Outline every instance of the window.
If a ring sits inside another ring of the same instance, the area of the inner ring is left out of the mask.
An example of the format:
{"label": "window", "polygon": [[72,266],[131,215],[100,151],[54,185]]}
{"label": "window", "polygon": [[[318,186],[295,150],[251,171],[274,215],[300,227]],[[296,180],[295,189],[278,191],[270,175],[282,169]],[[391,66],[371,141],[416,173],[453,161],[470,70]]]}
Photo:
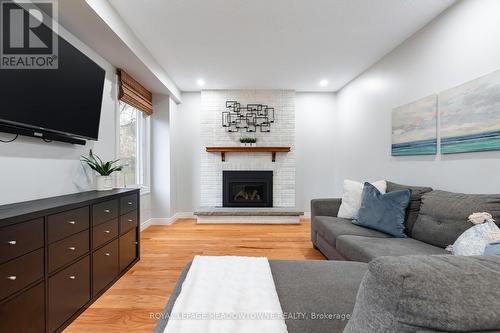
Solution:
{"label": "window", "polygon": [[141,187],[143,192],[149,190],[149,117],[144,113],[126,103],[120,101],[119,110],[119,140],[118,155],[124,167],[119,178],[119,182],[120,186],[129,187]]}

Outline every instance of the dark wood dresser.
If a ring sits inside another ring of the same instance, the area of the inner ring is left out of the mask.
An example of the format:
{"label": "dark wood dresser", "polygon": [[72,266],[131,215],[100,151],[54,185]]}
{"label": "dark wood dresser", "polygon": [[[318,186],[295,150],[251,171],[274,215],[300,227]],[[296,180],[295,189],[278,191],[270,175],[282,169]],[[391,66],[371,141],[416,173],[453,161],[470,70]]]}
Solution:
{"label": "dark wood dresser", "polygon": [[118,189],[109,191],[93,191],[0,206],[0,333],[16,333],[60,332],[68,325],[132,266],[139,260],[140,248],[140,224],[139,189]]}

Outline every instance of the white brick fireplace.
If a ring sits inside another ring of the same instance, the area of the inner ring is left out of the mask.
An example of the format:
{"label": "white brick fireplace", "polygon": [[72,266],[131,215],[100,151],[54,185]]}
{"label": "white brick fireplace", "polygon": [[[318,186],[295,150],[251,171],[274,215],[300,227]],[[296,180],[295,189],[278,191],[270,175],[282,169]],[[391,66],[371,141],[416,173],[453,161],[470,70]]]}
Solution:
{"label": "white brick fireplace", "polygon": [[[264,170],[273,171],[273,202],[275,207],[295,207],[295,157],[294,153],[295,135],[295,91],[289,90],[208,90],[201,93],[201,140],[202,144],[201,163],[200,205],[207,207],[222,206],[222,171],[227,170]],[[222,113],[225,109],[226,101],[239,101],[241,105],[252,104],[265,104],[275,109],[275,121],[271,126],[269,133],[247,133],[244,129],[236,133],[228,133],[222,126]],[[276,162],[272,162],[270,153],[226,153],[225,162],[221,161],[220,154],[206,152],[205,146],[240,146],[239,140],[241,136],[256,136],[258,146],[291,146],[291,153],[277,153]]]}

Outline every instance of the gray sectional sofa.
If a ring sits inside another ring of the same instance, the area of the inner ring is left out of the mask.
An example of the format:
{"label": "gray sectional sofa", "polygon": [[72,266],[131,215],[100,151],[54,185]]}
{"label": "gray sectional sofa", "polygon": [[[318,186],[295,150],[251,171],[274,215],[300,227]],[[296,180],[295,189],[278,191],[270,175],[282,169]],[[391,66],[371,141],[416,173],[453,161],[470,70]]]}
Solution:
{"label": "gray sectional sofa", "polygon": [[[312,242],[330,261],[293,261],[271,260],[270,265],[281,306],[285,314],[304,314],[305,317],[287,317],[286,322],[289,333],[338,333],[462,332],[500,332],[500,290],[497,286],[500,280],[500,256],[459,257],[450,255],[444,249],[470,226],[466,219],[472,212],[488,211],[500,222],[500,195],[469,195],[445,192],[420,187],[408,187],[388,182],[388,191],[412,188],[412,196],[405,221],[408,238],[402,239],[393,238],[383,233],[357,226],[350,221],[336,217],[341,201],[337,199],[320,199],[312,201]],[[186,265],[164,311],[165,316],[158,322],[155,333],[163,332],[168,321],[168,317],[179,294],[190,265]]]}
{"label": "gray sectional sofa", "polygon": [[445,248],[450,245],[467,229],[472,226],[467,217],[474,212],[490,212],[498,223],[500,219],[500,195],[476,195],[455,193],[433,190],[427,187],[406,186],[387,182],[387,192],[396,191],[406,188],[412,189],[411,201],[406,216],[405,223],[407,238],[395,238],[378,231],[354,225],[351,220],[336,217],[341,203],[341,199],[317,199],[311,201],[311,238],[313,245],[317,248],[330,260],[347,260],[367,263],[380,256],[433,255],[448,254]]}

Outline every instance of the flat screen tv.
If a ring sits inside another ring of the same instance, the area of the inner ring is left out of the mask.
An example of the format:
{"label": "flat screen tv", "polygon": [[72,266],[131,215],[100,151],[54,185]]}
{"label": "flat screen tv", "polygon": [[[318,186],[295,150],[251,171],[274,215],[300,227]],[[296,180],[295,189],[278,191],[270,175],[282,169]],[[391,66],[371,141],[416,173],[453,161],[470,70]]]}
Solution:
{"label": "flat screen tv", "polygon": [[[37,136],[62,141],[66,138],[76,138],[98,140],[98,135],[105,73],[103,69],[64,39],[58,35],[58,69],[0,69],[0,131],[25,135]],[[85,143],[81,140],[69,140],[74,143]]]}

